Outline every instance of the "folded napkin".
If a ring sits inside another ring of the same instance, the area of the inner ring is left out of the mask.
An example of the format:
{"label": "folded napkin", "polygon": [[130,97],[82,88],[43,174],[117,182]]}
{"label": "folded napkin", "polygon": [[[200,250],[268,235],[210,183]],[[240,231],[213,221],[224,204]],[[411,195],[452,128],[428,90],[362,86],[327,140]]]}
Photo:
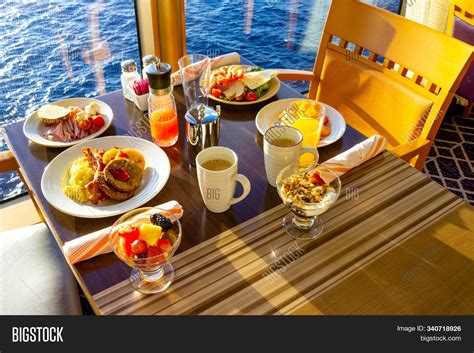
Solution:
{"label": "folded napkin", "polygon": [[[375,135],[354,146],[350,149],[332,158],[321,164],[321,166],[326,167],[333,171],[338,177],[355,167],[374,157],[386,149],[387,141],[383,136]],[[323,180],[328,183],[332,181],[334,177],[332,173],[325,172],[324,168],[317,168],[320,175]]]}
{"label": "folded napkin", "polygon": [[[240,64],[240,55],[236,52],[232,52],[213,58],[211,58],[211,68],[214,69],[214,68],[227,65]],[[173,85],[178,85],[182,84],[182,76],[180,71],[176,71],[178,72],[173,73],[171,78],[172,78]],[[198,65],[200,63],[198,63],[194,65]]]}
{"label": "folded napkin", "polygon": [[[113,250],[109,242],[109,233],[112,227],[108,227],[80,237],[65,243],[63,247],[63,252],[70,263],[73,264],[86,260],[99,255],[111,252]],[[165,210],[175,215],[178,219],[182,217],[183,213],[182,206],[176,201],[171,201],[157,206],[144,213],[137,215],[128,222],[133,222],[145,217],[148,218],[151,214],[159,212],[157,209]]]}

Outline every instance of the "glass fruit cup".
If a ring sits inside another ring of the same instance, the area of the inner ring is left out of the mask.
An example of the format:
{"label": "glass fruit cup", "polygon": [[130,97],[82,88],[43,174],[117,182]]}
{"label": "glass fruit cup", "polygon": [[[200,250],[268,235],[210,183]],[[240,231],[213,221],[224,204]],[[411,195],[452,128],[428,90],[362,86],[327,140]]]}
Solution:
{"label": "glass fruit cup", "polygon": [[[291,212],[283,218],[282,223],[283,227],[290,236],[301,239],[313,239],[321,235],[324,227],[324,221],[318,216],[325,212],[335,203],[339,196],[341,187],[340,178],[330,169],[320,165],[317,168],[328,182],[325,183],[320,177],[319,179],[321,183],[327,185],[327,189],[321,196],[317,202],[312,202],[308,197],[303,196],[303,201],[297,197],[288,196],[282,189],[285,182],[290,176],[302,177],[307,176],[311,170],[307,168],[301,168],[296,164],[291,164],[280,171],[277,177],[277,187],[278,193],[285,205]],[[305,188],[301,188],[302,192],[298,193],[298,183],[295,183],[295,193],[300,195],[305,195]]]}
{"label": "glass fruit cup", "polygon": [[[181,239],[182,231],[180,222],[175,215],[165,210],[157,208],[146,207],[133,210],[120,217],[114,224],[111,229],[109,236],[109,240],[116,255],[132,269],[129,279],[133,288],[140,292],[148,294],[153,293],[158,293],[166,290],[170,285],[174,278],[174,270],[170,260],[179,246]],[[142,229],[142,224],[151,224],[150,215],[157,213],[171,220],[172,224],[169,229],[163,232],[161,238],[163,244],[167,244],[162,249],[154,246],[148,247],[145,253],[138,255],[134,255],[130,248],[128,250],[124,248],[123,236],[119,233],[135,229]]]}

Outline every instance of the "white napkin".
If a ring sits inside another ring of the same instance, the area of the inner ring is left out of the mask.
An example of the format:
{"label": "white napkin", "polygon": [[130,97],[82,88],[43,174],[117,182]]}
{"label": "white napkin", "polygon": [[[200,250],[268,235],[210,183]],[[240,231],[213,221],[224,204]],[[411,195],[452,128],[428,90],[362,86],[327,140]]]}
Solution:
{"label": "white napkin", "polygon": [[[320,165],[331,169],[338,177],[355,167],[374,157],[386,149],[387,142],[384,136],[374,135],[369,138],[354,146],[350,149],[332,158]],[[333,174],[324,171],[324,168],[320,168],[316,167],[322,179],[328,183],[334,178]]]}

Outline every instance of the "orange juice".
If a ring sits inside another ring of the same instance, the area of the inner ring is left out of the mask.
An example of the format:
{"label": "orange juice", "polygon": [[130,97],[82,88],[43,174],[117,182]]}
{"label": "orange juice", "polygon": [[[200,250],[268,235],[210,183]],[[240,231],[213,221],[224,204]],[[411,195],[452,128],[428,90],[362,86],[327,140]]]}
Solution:
{"label": "orange juice", "polygon": [[152,138],[154,142],[158,145],[162,147],[166,147],[171,146],[175,144],[178,138],[178,120],[177,115],[175,111],[171,109],[161,109],[155,111],[151,113],[150,118],[150,125]]}
{"label": "orange juice", "polygon": [[[316,148],[319,142],[323,125],[325,113],[324,106],[315,101],[309,100],[297,100],[283,115],[286,117],[282,119],[285,125],[291,126],[299,130],[303,136],[303,146],[312,147]],[[314,158],[312,154],[304,153],[300,159],[300,164],[305,165],[310,165],[313,161]]]}

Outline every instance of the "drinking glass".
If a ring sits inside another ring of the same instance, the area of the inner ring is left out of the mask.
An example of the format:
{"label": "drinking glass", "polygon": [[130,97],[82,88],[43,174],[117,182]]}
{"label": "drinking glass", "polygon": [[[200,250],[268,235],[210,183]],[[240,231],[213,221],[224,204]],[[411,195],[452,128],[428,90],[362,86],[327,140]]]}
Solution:
{"label": "drinking glass", "polygon": [[203,54],[190,54],[182,57],[177,61],[181,72],[183,89],[185,97],[187,110],[189,110],[200,105],[208,106],[209,83],[211,68],[211,61],[209,57]]}
{"label": "drinking glass", "polygon": [[320,202],[315,203],[305,202],[297,202],[287,197],[282,193],[281,189],[285,180],[292,176],[302,176],[310,172],[313,168],[300,168],[298,164],[292,164],[282,169],[277,178],[277,187],[278,193],[285,205],[291,212],[284,217],[282,223],[283,227],[290,236],[301,239],[313,239],[321,235],[324,225],[324,221],[318,216],[325,212],[335,203],[339,196],[341,187],[341,182],[337,175],[330,169],[321,165],[316,168],[324,175],[328,186],[328,190]]}
{"label": "drinking glass", "polygon": [[147,294],[165,291],[170,285],[174,278],[174,269],[170,262],[170,260],[179,246],[181,239],[182,231],[180,222],[175,215],[163,209],[155,208],[156,212],[171,220],[172,224],[171,228],[165,233],[166,239],[170,240],[171,247],[165,251],[155,253],[151,256],[138,257],[126,256],[118,250],[120,243],[120,239],[119,230],[124,226],[138,226],[144,223],[150,223],[150,216],[143,214],[152,209],[150,206],[133,210],[123,215],[115,222],[110,231],[109,240],[116,255],[126,264],[133,269],[129,278],[132,287],[138,291]]}

